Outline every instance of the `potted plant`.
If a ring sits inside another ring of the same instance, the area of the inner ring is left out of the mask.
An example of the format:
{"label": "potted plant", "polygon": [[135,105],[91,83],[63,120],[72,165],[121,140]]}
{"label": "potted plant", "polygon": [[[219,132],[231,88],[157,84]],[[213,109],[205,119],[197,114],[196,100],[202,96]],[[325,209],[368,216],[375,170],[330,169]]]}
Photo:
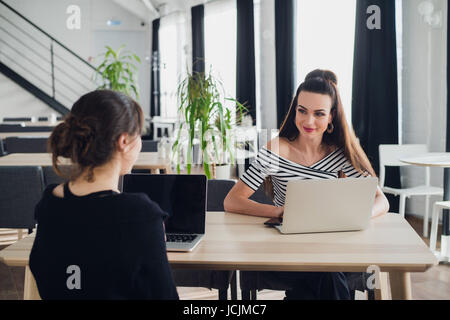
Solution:
{"label": "potted plant", "polygon": [[103,82],[99,89],[104,89],[106,88],[124,93],[131,97],[134,93],[134,97],[139,101],[139,89],[137,81],[138,75],[138,70],[134,62],[140,63],[141,62],[138,56],[128,51],[123,50],[125,46],[124,44],[115,51],[110,46],[106,46],[107,51],[103,54],[102,53],[103,60],[96,69],[95,81],[100,74],[102,82]]}
{"label": "potted plant", "polygon": [[177,156],[177,172],[180,173],[180,156],[183,145],[183,130],[187,130],[186,138],[187,142],[186,164],[188,174],[191,173],[193,155],[192,151],[195,139],[198,139],[201,153],[203,166],[206,175],[210,180],[214,175],[214,167],[218,165],[231,164],[234,160],[234,148],[232,136],[232,130],[235,124],[232,120],[231,110],[225,107],[225,101],[232,101],[236,106],[236,114],[239,122],[242,118],[244,113],[247,109],[234,98],[225,97],[223,87],[220,82],[214,77],[210,71],[208,74],[198,73],[187,73],[186,77],[180,82],[177,92],[180,100],[179,113],[182,118],[179,125],[177,136],[172,148],[173,154]]}

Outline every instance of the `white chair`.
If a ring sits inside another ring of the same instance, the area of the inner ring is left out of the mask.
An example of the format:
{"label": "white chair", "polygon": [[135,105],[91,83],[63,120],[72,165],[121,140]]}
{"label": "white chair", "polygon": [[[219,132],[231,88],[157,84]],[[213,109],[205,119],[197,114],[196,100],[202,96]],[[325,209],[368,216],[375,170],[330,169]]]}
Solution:
{"label": "white chair", "polygon": [[445,209],[450,210],[450,201],[441,201],[439,202],[435,202],[433,207],[432,220],[430,239],[430,249],[434,252],[436,249],[437,235],[439,216],[439,212],[443,209]]}
{"label": "white chair", "polygon": [[163,138],[164,134],[164,129],[168,129],[168,137],[172,137],[173,136],[174,128],[175,125],[177,120],[176,118],[163,118],[159,116],[154,116],[151,121],[153,124],[153,140],[157,140],[158,138],[158,129],[161,129],[161,135]]}
{"label": "white chair", "polygon": [[422,154],[427,153],[428,151],[427,145],[411,144],[404,145],[379,145],[379,153],[380,169],[379,180],[380,186],[383,192],[395,195],[400,197],[399,208],[399,212],[404,218],[405,212],[405,206],[406,198],[413,196],[426,196],[425,207],[425,214],[423,224],[423,234],[426,238],[428,235],[429,207],[429,197],[432,195],[443,196],[443,189],[441,188],[430,186],[430,168],[425,166],[425,185],[400,189],[388,187],[384,185],[385,177],[385,166],[407,166],[410,164],[402,163],[399,159]]}

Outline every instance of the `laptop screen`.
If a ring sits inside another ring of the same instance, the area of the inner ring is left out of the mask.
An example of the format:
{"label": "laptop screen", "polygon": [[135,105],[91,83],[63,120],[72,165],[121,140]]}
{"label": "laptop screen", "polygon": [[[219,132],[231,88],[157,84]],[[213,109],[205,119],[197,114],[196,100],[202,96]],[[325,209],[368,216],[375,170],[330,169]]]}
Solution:
{"label": "laptop screen", "polygon": [[207,184],[206,175],[185,175],[149,174],[128,174],[123,177],[123,192],[134,193],[144,193],[148,195],[150,199],[159,204],[162,210],[166,211],[169,215],[165,222],[166,233],[192,233],[205,234],[205,228],[206,196]]}

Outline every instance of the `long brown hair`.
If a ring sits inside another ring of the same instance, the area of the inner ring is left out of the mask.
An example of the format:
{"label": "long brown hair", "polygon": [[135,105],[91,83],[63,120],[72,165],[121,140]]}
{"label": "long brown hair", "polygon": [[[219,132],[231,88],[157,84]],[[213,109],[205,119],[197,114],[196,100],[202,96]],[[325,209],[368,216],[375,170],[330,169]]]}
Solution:
{"label": "long brown hair", "polygon": [[[307,75],[304,82],[299,86],[289,108],[288,112],[283,121],[278,136],[286,138],[290,141],[297,139],[300,133],[295,123],[296,113],[296,108],[299,94],[303,91],[329,95],[332,100],[331,115],[332,113],[332,124],[335,128],[331,133],[325,132],[323,136],[323,142],[329,146],[334,146],[338,148],[343,148],[345,156],[350,162],[356,170],[362,173],[366,171],[372,176],[376,176],[372,166],[360,144],[352,128],[349,127],[346,120],[337,84],[337,78],[333,71],[316,69]],[[267,194],[273,199],[273,186],[270,177],[264,181],[264,187]]]}
{"label": "long brown hair", "polygon": [[[48,147],[52,155],[52,161],[55,172],[62,177],[69,180],[75,180],[88,170],[86,178],[89,182],[93,182],[93,169],[109,162],[117,148],[117,140],[122,133],[127,133],[131,135],[141,134],[144,121],[143,112],[138,103],[125,94],[109,90],[97,90],[84,95],[75,102],[70,112],[62,123],[55,127],[48,141]],[[62,170],[58,162],[58,156],[70,159],[73,165],[67,170]]]}

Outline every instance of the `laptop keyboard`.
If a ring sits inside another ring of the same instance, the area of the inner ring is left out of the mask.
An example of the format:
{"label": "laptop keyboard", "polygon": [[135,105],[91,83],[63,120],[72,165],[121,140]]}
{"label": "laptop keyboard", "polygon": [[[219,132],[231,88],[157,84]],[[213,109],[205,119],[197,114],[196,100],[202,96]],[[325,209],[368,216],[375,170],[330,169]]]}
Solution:
{"label": "laptop keyboard", "polygon": [[167,234],[167,242],[188,243],[191,242],[196,238],[196,235],[184,234]]}

